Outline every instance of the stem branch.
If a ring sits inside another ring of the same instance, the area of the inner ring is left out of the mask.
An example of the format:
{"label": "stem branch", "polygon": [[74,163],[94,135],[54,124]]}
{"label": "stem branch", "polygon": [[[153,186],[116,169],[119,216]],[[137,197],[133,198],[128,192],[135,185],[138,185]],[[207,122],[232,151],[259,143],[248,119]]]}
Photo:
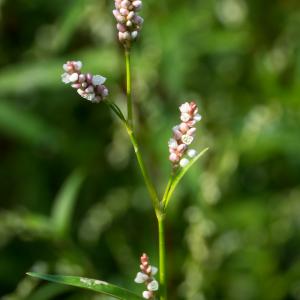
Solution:
{"label": "stem branch", "polygon": [[[130,53],[129,49],[125,49],[126,76],[126,84],[127,106],[127,121],[124,122],[131,142],[132,143],[137,160],[147,188],[150,195],[151,201],[158,221],[159,241],[159,263],[160,285],[160,300],[167,300],[166,278],[165,265],[165,245],[164,222],[165,216],[162,204],[159,200],[156,190],[147,170],[139,148],[138,143],[134,134],[133,127],[132,107],[131,86],[131,72],[130,57]],[[118,109],[114,112],[118,115]]]}
{"label": "stem branch", "polygon": [[159,243],[159,265],[160,285],[160,300],[167,300],[167,295],[166,276],[166,261],[165,256],[166,258],[165,243],[165,235],[164,224],[165,218],[166,217],[162,216],[158,218],[158,223]]}
{"label": "stem branch", "polygon": [[125,49],[125,55],[126,73],[126,86],[127,104],[127,121],[129,125],[130,128],[133,128],[132,108],[131,86],[131,70],[130,55],[130,51],[129,49]]}
{"label": "stem branch", "polygon": [[139,149],[138,143],[131,128],[128,126],[126,126],[127,130],[129,136],[134,149],[135,154],[141,171],[147,188],[150,195],[151,200],[157,217],[158,217],[162,214],[161,211],[161,207],[156,190],[148,173],[143,160],[141,153]]}

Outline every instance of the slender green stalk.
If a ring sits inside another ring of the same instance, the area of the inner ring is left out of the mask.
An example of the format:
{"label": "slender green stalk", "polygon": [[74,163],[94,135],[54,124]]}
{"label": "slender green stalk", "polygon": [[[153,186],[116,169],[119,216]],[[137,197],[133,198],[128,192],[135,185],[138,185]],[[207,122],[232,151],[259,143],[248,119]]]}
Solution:
{"label": "slender green stalk", "polygon": [[131,86],[131,70],[130,55],[130,51],[129,49],[125,49],[125,55],[126,73],[126,86],[127,104],[127,121],[129,125],[130,128],[133,128],[132,108]]}
{"label": "slender green stalk", "polygon": [[[135,154],[137,158],[138,163],[151,199],[154,210],[158,221],[159,241],[159,261],[160,283],[160,300],[167,300],[166,278],[165,265],[165,242],[164,225],[164,221],[165,217],[162,204],[159,200],[156,190],[146,168],[141,152],[140,152],[138,143],[134,134],[133,127],[132,107],[131,86],[131,74],[130,57],[130,53],[129,49],[125,49],[126,76],[126,84],[127,106],[127,121],[124,122],[130,139],[134,149]],[[116,109],[115,113],[118,115],[119,113]]]}
{"label": "slender green stalk", "polygon": [[159,265],[160,285],[160,300],[167,300],[167,291],[166,270],[166,262],[165,233],[164,226],[165,218],[163,214],[161,217],[158,217],[158,225],[159,245]]}
{"label": "slender green stalk", "polygon": [[151,200],[157,217],[161,215],[161,207],[156,190],[148,173],[143,160],[141,153],[139,149],[138,143],[135,137],[132,129],[128,126],[127,127],[127,131],[134,149],[140,169],[142,173],[146,186],[150,195]]}

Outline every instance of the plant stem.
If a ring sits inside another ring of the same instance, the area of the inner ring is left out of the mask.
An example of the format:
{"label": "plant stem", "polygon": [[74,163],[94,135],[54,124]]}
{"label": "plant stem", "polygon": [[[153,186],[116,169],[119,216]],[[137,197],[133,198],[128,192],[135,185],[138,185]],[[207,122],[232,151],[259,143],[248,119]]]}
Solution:
{"label": "plant stem", "polygon": [[147,188],[150,195],[151,200],[157,217],[161,216],[161,207],[156,190],[151,180],[144,163],[141,153],[139,149],[138,143],[135,137],[132,129],[128,126],[126,126],[127,131],[134,149],[135,154],[141,171]]}
{"label": "plant stem", "polygon": [[161,216],[157,218],[158,222],[158,226],[159,244],[159,265],[160,285],[160,300],[167,300],[167,296],[166,275],[166,261],[165,256],[166,258],[165,243],[165,238],[164,225],[165,217],[166,216],[162,215]]}
{"label": "plant stem", "polygon": [[132,108],[131,86],[131,70],[130,55],[130,51],[129,49],[125,49],[125,56],[126,74],[126,86],[127,104],[127,123],[128,123],[130,128],[133,128]]}
{"label": "plant stem", "polygon": [[[133,146],[136,157],[147,188],[150,195],[151,201],[158,221],[159,241],[159,262],[160,284],[160,300],[167,300],[166,280],[165,263],[165,246],[164,223],[165,216],[162,204],[159,200],[156,190],[147,170],[143,159],[140,151],[138,143],[134,134],[133,127],[132,107],[131,86],[131,76],[130,53],[130,49],[125,49],[126,76],[126,77],[126,84],[127,106],[127,119],[124,123],[126,127],[129,137]],[[121,115],[118,110],[114,111],[117,115]]]}

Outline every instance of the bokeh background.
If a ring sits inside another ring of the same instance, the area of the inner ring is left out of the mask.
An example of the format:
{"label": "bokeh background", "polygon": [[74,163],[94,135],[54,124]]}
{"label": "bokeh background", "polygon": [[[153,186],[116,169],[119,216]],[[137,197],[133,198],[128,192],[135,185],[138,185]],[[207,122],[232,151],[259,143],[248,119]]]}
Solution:
{"label": "bokeh background", "polygon": [[[138,134],[147,164],[161,194],[166,183],[170,168],[167,144],[173,126],[178,123],[178,104],[195,98],[203,116],[198,129],[196,148],[210,147],[209,151],[184,179],[171,203],[167,223],[167,238],[170,299],[207,300],[292,300],[300,299],[300,101],[300,4],[298,0],[162,0],[145,0],[141,15],[146,19],[141,35],[132,52],[134,101]],[[150,203],[129,142],[124,130],[104,104],[94,105],[82,99],[69,87],[61,83],[62,64],[68,59],[83,60],[85,70],[106,76],[111,99],[124,108],[124,63],[122,50],[116,40],[115,22],[111,13],[114,1],[94,0],[0,0],[0,7],[0,205],[0,300],[44,300],[49,299],[86,300],[109,299],[90,292],[37,281],[24,275],[29,270],[51,273],[82,275],[106,280],[140,292],[142,288],[133,283],[140,254],[145,250],[157,266],[156,226]]]}

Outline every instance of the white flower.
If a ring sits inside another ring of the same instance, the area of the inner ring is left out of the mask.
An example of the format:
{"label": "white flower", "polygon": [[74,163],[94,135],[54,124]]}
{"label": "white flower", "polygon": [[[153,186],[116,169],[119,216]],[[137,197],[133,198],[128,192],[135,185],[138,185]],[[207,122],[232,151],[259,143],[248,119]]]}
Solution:
{"label": "white flower", "polygon": [[158,268],[154,266],[151,266],[151,275],[153,276],[157,274],[158,270]]}
{"label": "white flower", "polygon": [[82,68],[82,64],[83,65],[81,61],[78,61],[74,63],[74,66],[77,71],[78,71]]}
{"label": "white flower", "polygon": [[184,122],[186,122],[190,120],[190,114],[188,113],[184,113],[186,112],[182,113],[180,119]]}
{"label": "white flower", "polygon": [[178,144],[176,140],[172,138],[171,138],[168,143],[168,146],[173,149],[177,148]]}
{"label": "white flower", "polygon": [[182,168],[183,168],[188,165],[189,161],[187,158],[182,158],[184,159],[181,159],[179,163]]}
{"label": "white flower", "polygon": [[141,8],[142,4],[142,2],[138,0],[137,1],[133,1],[132,4],[133,6],[137,8]]}
{"label": "white flower", "polygon": [[77,89],[77,93],[82,97],[85,97],[84,94],[85,96],[85,92],[81,89]]}
{"label": "white flower", "polygon": [[201,120],[202,118],[203,117],[199,114],[197,114],[194,116],[194,120],[197,122]]}
{"label": "white flower", "polygon": [[90,93],[86,95],[86,99],[93,102],[95,98],[95,93]]}
{"label": "white flower", "polygon": [[66,64],[63,64],[63,68],[67,73],[68,69],[68,64],[64,63]]}
{"label": "white flower", "polygon": [[159,287],[159,285],[157,281],[155,280],[151,281],[147,286],[147,289],[150,291],[157,291]]}
{"label": "white flower", "polygon": [[187,145],[190,145],[193,141],[194,138],[192,136],[188,135],[183,135],[181,138],[183,143]]}
{"label": "white flower", "polygon": [[62,82],[66,84],[70,83],[70,75],[67,73],[63,73],[61,76]]}
{"label": "white flower", "polygon": [[152,297],[152,293],[149,291],[144,291],[142,295],[143,295],[143,298],[148,299],[150,299]]}
{"label": "white flower", "polygon": [[197,153],[198,152],[194,149],[190,149],[187,151],[187,155],[191,158],[195,157]]}
{"label": "white flower", "polygon": [[190,106],[188,102],[186,102],[179,107],[179,108],[182,113],[188,113],[190,108]]}
{"label": "white flower", "polygon": [[138,272],[135,279],[133,280],[137,283],[143,283],[149,278],[148,275],[145,274],[141,272]]}
{"label": "white flower", "polygon": [[102,85],[106,80],[106,78],[100,75],[95,75],[94,77],[93,75],[92,81],[93,85]]}
{"label": "white flower", "polygon": [[134,39],[138,36],[138,32],[137,31],[133,31],[131,34],[131,38]]}
{"label": "white flower", "polygon": [[74,73],[70,75],[69,78],[70,82],[76,82],[77,81],[79,77],[78,73]]}

